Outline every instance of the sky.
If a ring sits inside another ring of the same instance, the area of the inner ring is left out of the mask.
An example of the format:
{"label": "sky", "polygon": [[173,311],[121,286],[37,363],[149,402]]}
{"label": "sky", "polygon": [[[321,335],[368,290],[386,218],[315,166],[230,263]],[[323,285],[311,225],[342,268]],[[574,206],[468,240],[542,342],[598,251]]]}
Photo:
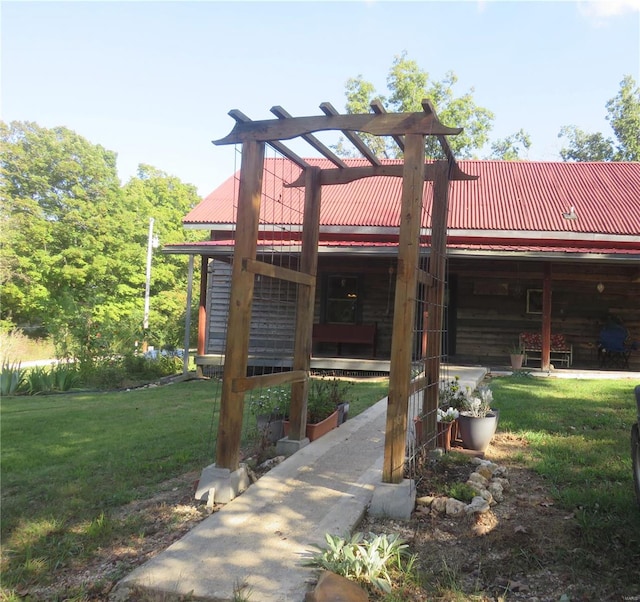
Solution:
{"label": "sky", "polygon": [[[240,167],[234,147],[212,145],[230,132],[235,122],[227,113],[236,108],[255,120],[274,118],[269,109],[278,104],[294,116],[321,115],[319,105],[327,100],[344,113],[346,81],[360,75],[385,95],[387,75],[395,57],[404,52],[437,82],[452,70],[458,78],[453,92],[458,96],[471,92],[476,103],[494,112],[492,141],[525,129],[533,141],[527,159],[560,161],[560,128],[572,124],[586,131],[613,135],[606,119],[606,102],[618,93],[623,76],[630,75],[640,84],[640,0],[558,1],[369,1],[137,2],[37,2],[1,0],[0,9],[1,54],[0,71],[0,120],[34,121],[43,127],[66,126],[91,141],[117,153],[119,176],[123,183],[135,176],[138,164],[149,164],[196,187],[204,197]],[[311,148],[302,143],[289,146],[304,157],[317,155]]]}

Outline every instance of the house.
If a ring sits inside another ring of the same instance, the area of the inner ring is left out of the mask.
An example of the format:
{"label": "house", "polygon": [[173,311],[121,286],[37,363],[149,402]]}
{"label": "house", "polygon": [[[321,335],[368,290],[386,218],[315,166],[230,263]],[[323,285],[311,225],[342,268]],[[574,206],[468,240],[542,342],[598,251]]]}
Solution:
{"label": "house", "polygon": [[[451,361],[507,365],[509,350],[525,332],[541,332],[543,290],[551,290],[551,334],[563,335],[572,350],[570,364],[585,368],[598,366],[597,339],[602,326],[613,317],[624,324],[634,339],[640,339],[640,163],[587,163],[476,161],[458,161],[460,171],[478,178],[450,181],[446,263],[443,351]],[[316,326],[311,366],[387,371],[390,358],[402,186],[402,178],[377,176],[322,187],[314,320]],[[236,173],[209,195],[183,219],[184,227],[209,231],[208,240],[198,243],[167,246],[168,251],[202,257],[198,362],[203,367],[224,352],[239,180]],[[276,156],[265,159],[257,253],[263,262],[296,269],[300,258],[304,189],[300,187],[302,170],[287,158]],[[248,365],[290,368],[295,326],[296,286],[277,283],[268,274],[256,275]],[[425,182],[420,258],[427,262],[431,246],[430,214],[433,182]],[[415,334],[416,357],[423,342],[423,313],[417,312]],[[327,170],[334,166],[326,159],[304,159],[307,163]],[[632,354],[629,367],[640,370],[640,353]],[[344,159],[349,168],[367,164],[366,160]],[[423,286],[419,284],[416,299],[420,302]],[[394,165],[402,162],[389,160],[382,165]]]}

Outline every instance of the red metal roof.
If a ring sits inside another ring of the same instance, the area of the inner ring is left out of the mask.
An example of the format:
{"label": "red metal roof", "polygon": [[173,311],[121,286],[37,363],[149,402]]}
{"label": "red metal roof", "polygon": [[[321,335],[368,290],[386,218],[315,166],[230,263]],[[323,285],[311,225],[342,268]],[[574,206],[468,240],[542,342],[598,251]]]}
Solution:
{"label": "red metal roof", "polygon": [[[572,252],[605,252],[604,248],[617,249],[616,253],[640,254],[640,163],[564,163],[525,161],[459,161],[460,168],[467,174],[480,176],[476,181],[452,181],[449,190],[448,245],[452,248],[525,250],[538,247],[543,239],[548,252],[553,247]],[[322,244],[362,244],[357,239],[364,235],[365,244],[374,244],[380,237],[397,235],[400,217],[402,179],[395,177],[371,177],[358,180],[349,184],[323,186],[320,219]],[[261,217],[264,230],[270,230],[269,224],[298,225],[302,224],[303,188],[284,188],[285,182],[293,182],[302,171],[287,159],[270,158],[265,160]],[[238,177],[236,173],[210,194],[183,219],[184,225],[215,230],[233,229],[235,222]],[[432,183],[425,182],[423,229],[430,226]],[[306,159],[308,163],[327,169],[338,169],[325,159]],[[365,159],[346,159],[349,166],[369,166]],[[570,212],[572,207],[577,219],[565,219],[562,214]],[[387,160],[385,164],[398,164],[402,161]]]}
{"label": "red metal roof", "polygon": [[[479,176],[477,181],[452,181],[450,187],[448,226],[450,230],[460,230],[577,233],[640,236],[640,163],[571,163],[515,161],[460,161],[459,165],[466,173]],[[386,228],[398,226],[401,201],[401,178],[387,177],[372,177],[341,185],[323,186],[321,212],[321,227]],[[283,184],[296,178],[301,170],[286,159],[272,158],[265,160],[264,191],[261,214],[266,223],[301,224],[303,193],[301,189],[284,188]],[[211,193],[183,219],[184,224],[215,229],[216,225],[235,223],[234,200],[237,196],[238,178],[237,173]],[[431,202],[431,182],[425,184],[425,217],[423,226],[428,228]],[[307,159],[309,163],[326,169],[335,168],[325,159]],[[562,217],[572,206],[578,219],[569,220]],[[365,160],[345,160],[351,166],[369,165]],[[400,161],[384,161],[390,164]]]}

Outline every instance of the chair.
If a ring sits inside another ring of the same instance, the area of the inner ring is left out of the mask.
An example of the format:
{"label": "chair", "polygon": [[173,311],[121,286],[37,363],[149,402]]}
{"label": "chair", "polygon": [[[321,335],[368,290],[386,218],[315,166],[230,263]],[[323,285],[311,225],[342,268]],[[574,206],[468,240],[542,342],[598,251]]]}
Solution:
{"label": "chair", "polygon": [[601,368],[615,368],[628,369],[629,358],[631,354],[631,347],[625,343],[629,335],[627,329],[623,326],[619,324],[611,324],[604,327],[600,333],[598,343],[598,355]]}

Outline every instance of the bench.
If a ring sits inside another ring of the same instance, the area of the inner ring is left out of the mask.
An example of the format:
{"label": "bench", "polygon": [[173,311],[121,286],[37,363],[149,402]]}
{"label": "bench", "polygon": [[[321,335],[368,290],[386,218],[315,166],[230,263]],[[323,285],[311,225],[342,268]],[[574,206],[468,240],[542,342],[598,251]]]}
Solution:
{"label": "bench", "polygon": [[[551,334],[550,362],[564,364],[568,367],[572,366],[573,356],[572,345],[566,342],[565,334]],[[538,360],[542,359],[542,333],[525,332],[520,334],[519,341],[524,354],[523,365],[527,365],[528,359]]]}
{"label": "bench", "polygon": [[332,343],[337,345],[337,353],[341,356],[341,348],[342,344],[358,344],[371,346],[373,351],[373,358],[376,354],[376,324],[313,324],[312,343]]}

